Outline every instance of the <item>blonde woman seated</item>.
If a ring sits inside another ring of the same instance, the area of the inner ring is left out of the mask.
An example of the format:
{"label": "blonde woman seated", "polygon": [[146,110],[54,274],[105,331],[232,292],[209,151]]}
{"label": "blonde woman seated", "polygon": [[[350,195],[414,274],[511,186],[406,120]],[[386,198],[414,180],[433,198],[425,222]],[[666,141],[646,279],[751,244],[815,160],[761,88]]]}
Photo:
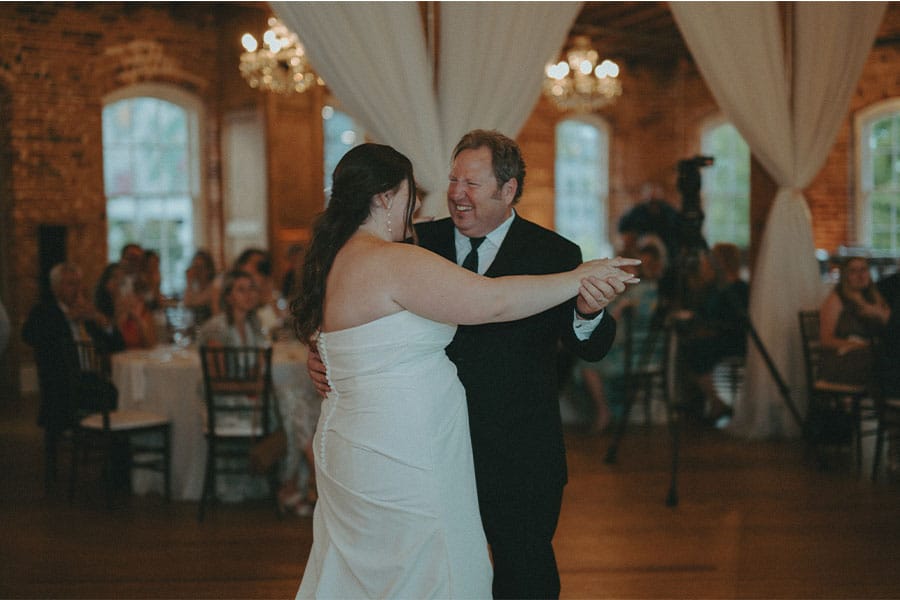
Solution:
{"label": "blonde woman seated", "polygon": [[826,298],[820,310],[820,333],[822,348],[820,371],[829,381],[854,385],[864,385],[869,383],[873,360],[870,343],[871,339],[883,330],[890,316],[890,309],[871,278],[867,259],[863,257],[848,257],[840,268],[840,280]]}
{"label": "blonde woman seated", "polygon": [[[259,303],[259,295],[253,276],[246,271],[233,270],[223,276],[220,302],[221,312],[210,318],[201,328],[198,335],[198,345],[234,347],[238,346],[261,347],[269,343],[256,314]],[[279,394],[275,391],[281,423],[285,430],[287,447],[286,452],[285,468],[291,468],[291,472],[284,474],[284,482],[277,496],[281,511],[295,513],[301,516],[308,516],[311,512],[315,497],[315,484],[312,475],[305,491],[299,484],[299,451],[305,452],[309,466],[313,461],[310,445],[312,434],[297,423],[306,421],[302,412],[307,408],[301,403],[292,403],[285,398],[290,394]]]}
{"label": "blonde woman seated", "polygon": [[207,320],[198,333],[197,343],[201,346],[264,346],[267,340],[256,317],[255,312],[259,299],[259,295],[253,279],[248,273],[241,271],[231,271],[224,276],[220,298],[220,305],[222,312]]}

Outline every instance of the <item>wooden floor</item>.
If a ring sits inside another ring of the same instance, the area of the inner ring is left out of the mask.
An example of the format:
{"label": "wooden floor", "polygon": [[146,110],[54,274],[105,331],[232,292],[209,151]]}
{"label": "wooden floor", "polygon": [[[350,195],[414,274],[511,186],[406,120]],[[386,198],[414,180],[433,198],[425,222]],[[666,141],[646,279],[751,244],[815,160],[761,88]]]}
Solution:
{"label": "wooden floor", "polygon": [[[570,476],[556,542],[564,598],[900,598],[900,484],[858,478],[847,464],[823,473],[806,461],[800,442],[750,442],[734,440],[719,431],[694,427],[685,432],[678,507],[669,509],[664,502],[669,486],[669,445],[665,428],[633,429],[619,451],[619,464],[611,468],[602,461],[609,439],[572,431],[568,433]],[[278,519],[266,505],[219,506],[202,525],[195,521],[195,503],[165,503],[158,497],[133,498],[108,513],[97,497],[82,496],[72,507],[58,494],[47,498],[42,487],[39,431],[33,423],[31,401],[0,408],[0,598],[287,598],[295,594],[311,544],[311,519]]]}

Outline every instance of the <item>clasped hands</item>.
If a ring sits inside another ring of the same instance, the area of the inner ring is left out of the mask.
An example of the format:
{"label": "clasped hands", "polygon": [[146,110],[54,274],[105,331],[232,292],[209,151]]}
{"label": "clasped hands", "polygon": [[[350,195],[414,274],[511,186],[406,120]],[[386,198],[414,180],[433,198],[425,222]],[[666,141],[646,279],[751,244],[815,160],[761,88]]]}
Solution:
{"label": "clasped hands", "polygon": [[629,268],[634,268],[641,264],[641,260],[630,258],[617,257],[610,259],[600,259],[586,262],[582,267],[591,269],[594,273],[582,279],[576,303],[577,312],[581,314],[592,314],[601,311],[630,285],[637,283],[641,280]]}

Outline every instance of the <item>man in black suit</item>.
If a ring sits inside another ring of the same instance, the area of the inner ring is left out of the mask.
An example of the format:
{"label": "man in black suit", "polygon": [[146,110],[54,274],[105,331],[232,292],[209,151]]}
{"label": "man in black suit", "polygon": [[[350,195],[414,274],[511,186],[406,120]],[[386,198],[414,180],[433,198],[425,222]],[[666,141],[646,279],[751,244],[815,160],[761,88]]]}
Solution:
{"label": "man in black suit", "polygon": [[[556,356],[560,339],[568,349],[587,361],[603,358],[615,336],[615,320],[609,315],[601,315],[601,309],[625,287],[597,280],[575,300],[531,317],[513,322],[460,327],[447,351],[466,390],[480,510],[494,565],[494,598],[553,598],[559,595],[560,586],[552,542],[558,519],[567,472],[557,388]],[[517,215],[513,207],[521,196],[526,168],[517,143],[495,131],[475,130],[465,135],[454,150],[447,196],[450,218],[417,226],[420,245],[464,266],[473,245],[477,243],[477,272],[490,277],[525,274],[544,274],[570,270],[582,262],[580,249],[570,241]]]}
{"label": "man in black suit", "polygon": [[[556,354],[560,340],[579,357],[592,361],[603,358],[615,337],[615,320],[601,310],[624,289],[624,283],[594,279],[584,282],[579,297],[569,302],[528,318],[512,322],[460,327],[446,353],[456,365],[460,380],[466,389],[480,511],[494,566],[493,594],[495,598],[558,598],[560,585],[552,543],[560,511],[563,488],[568,479],[557,389]],[[571,270],[583,261],[578,246],[555,233],[519,217],[512,208],[521,196],[526,167],[516,142],[495,131],[475,130],[465,135],[454,150],[447,197],[450,218],[416,225],[420,245],[462,266],[490,277],[525,274],[537,275]],[[310,352],[309,371],[320,391],[327,390],[323,366],[314,352]]]}
{"label": "man in black suit", "polygon": [[74,344],[76,339],[93,340],[99,349],[107,352],[121,350],[124,345],[119,334],[84,296],[80,269],[72,263],[59,263],[52,268],[49,275],[52,297],[42,301],[33,307],[23,326],[22,339],[34,348],[40,391],[40,403],[38,423],[45,431],[45,474],[48,485],[56,479],[57,444],[61,434],[73,425],[75,393],[70,375],[79,366]]}

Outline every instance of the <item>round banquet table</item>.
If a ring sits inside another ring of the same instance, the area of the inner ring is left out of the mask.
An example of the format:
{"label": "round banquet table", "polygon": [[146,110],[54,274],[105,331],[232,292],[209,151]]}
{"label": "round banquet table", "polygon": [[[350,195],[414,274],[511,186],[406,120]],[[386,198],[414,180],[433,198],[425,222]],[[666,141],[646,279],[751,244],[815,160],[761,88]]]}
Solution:
{"label": "round banquet table", "polygon": [[[168,416],[172,422],[171,441],[171,495],[176,500],[197,500],[201,497],[207,450],[204,433],[205,409],[199,351],[196,347],[161,346],[148,350],[130,350],[112,355],[112,379],[119,392],[119,408],[147,410]],[[319,399],[306,370],[307,349],[297,342],[279,342],[274,345],[272,374],[275,396],[288,442],[287,456],[282,463],[283,476],[289,476],[300,469],[303,439],[312,435],[308,424],[318,413]],[[260,477],[219,478],[218,495],[226,501],[237,501],[248,495],[258,495],[263,483]],[[161,474],[136,469],[132,477],[133,493],[163,492],[163,479]]]}

